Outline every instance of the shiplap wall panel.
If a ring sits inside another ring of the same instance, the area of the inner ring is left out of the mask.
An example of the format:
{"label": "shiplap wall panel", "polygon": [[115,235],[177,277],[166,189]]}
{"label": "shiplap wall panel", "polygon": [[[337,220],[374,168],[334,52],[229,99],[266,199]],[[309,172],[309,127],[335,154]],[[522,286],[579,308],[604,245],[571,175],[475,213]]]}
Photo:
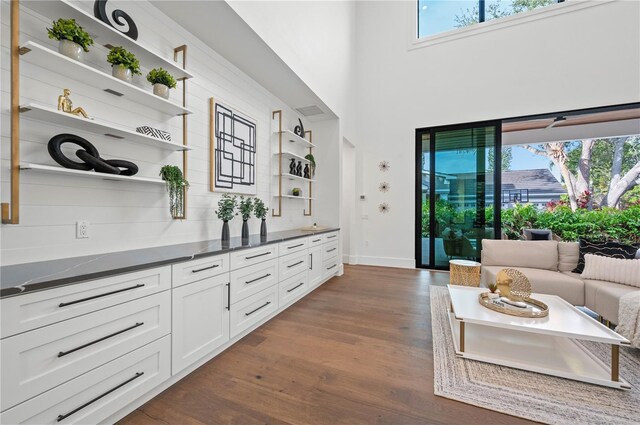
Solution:
{"label": "shiplap wall panel", "polygon": [[[246,113],[257,121],[258,154],[256,171],[258,196],[270,207],[276,206],[271,195],[274,169],[271,151],[273,145],[271,111],[277,109],[285,110],[285,125],[292,130],[298,115],[276,97],[147,2],[113,0],[108,3],[108,8],[121,8],[134,18],[139,30],[139,42],[169,58],[173,58],[173,47],[188,44],[187,67],[195,77],[187,82],[187,107],[195,112],[188,118],[188,143],[194,150],[189,152],[188,178],[191,185],[188,196],[188,221],[170,219],[166,189],[161,185],[97,180],[29,172],[21,172],[21,224],[1,226],[1,261],[2,265],[218,238],[222,224],[213,214],[221,194],[209,192],[209,97],[214,97]],[[90,115],[106,121],[129,127],[149,125],[171,132],[173,141],[182,142],[182,121],[180,117],[169,117],[137,104],[75,81],[72,76],[62,76],[22,60],[21,65],[21,104],[33,102],[55,107],[57,99],[63,88],[71,88],[74,106],[82,106]],[[74,130],[70,132],[86,138],[96,145],[103,157],[133,160],[140,168],[139,176],[156,178],[163,164],[182,164],[181,154]],[[2,0],[0,12],[1,29],[0,74],[1,111],[0,124],[0,187],[3,202],[9,201],[9,146],[10,140],[9,1]],[[56,165],[47,152],[46,146],[49,138],[67,130],[63,127],[25,118],[21,118],[21,161]],[[56,51],[57,43],[47,38],[46,29],[56,17],[43,17],[28,9],[28,2],[23,1],[21,8],[21,43],[31,40]],[[296,200],[283,200],[282,218],[268,218],[269,231],[274,231],[303,226],[322,218],[302,216],[307,203]],[[106,59],[107,50],[97,43],[85,60],[86,64],[110,72]],[[91,222],[89,239],[75,239],[75,223],[78,219]],[[143,75],[136,77],[133,83],[150,91],[144,77],[148,69],[143,63]],[[171,95],[171,100],[180,104],[182,97],[180,82]],[[231,221],[231,235],[240,235],[241,219]],[[258,233],[260,223],[254,219],[250,222],[251,233]],[[77,2],[87,11],[92,11],[93,1]],[[300,182],[299,186],[307,191],[307,185]],[[74,148],[64,150],[73,155]]]}

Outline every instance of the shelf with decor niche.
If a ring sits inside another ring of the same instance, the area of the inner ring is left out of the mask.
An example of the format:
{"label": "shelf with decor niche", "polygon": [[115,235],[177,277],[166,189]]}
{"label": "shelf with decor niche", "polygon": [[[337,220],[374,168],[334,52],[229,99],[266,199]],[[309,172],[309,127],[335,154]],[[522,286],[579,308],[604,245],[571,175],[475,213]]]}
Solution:
{"label": "shelf with decor niche", "polygon": [[163,180],[155,178],[150,178],[134,176],[128,176],[104,173],[100,173],[93,171],[87,171],[64,168],[63,167],[29,163],[20,163],[20,168],[21,172],[33,172],[53,174],[66,175],[77,177],[99,179],[111,181],[125,181],[156,184],[163,185],[167,184]]}
{"label": "shelf with decor niche", "polygon": [[144,66],[151,68],[162,67],[178,80],[193,78],[193,76],[174,61],[165,58],[160,54],[142,45],[122,32],[98,19],[69,0],[41,0],[24,2],[26,7],[46,17],[54,19],[61,17],[75,19],[78,24],[88,30],[96,43],[108,48],[112,46],[121,46],[135,55]]}
{"label": "shelf with decor niche", "polygon": [[[288,195],[281,195],[282,198],[294,199],[307,200],[315,200],[315,198],[302,196]],[[278,197],[278,195],[273,195],[276,197]]]}
{"label": "shelf with decor niche", "polygon": [[316,181],[313,179],[309,179],[302,177],[296,175],[283,173],[282,175],[276,174],[275,173],[274,177],[280,177],[284,179],[300,181],[312,183]]}
{"label": "shelf with decor niche", "polygon": [[316,147],[316,145],[315,145],[308,140],[300,136],[289,130],[284,130],[280,132],[275,132],[276,135],[281,134],[283,135],[284,139],[290,142],[291,143],[295,143],[303,145],[305,147]]}
{"label": "shelf with decor niche", "polygon": [[192,148],[176,142],[163,140],[156,137],[149,136],[145,134],[96,119],[87,119],[80,116],[59,111],[54,108],[34,103],[28,103],[20,106],[20,112],[26,118],[42,121],[62,126],[73,129],[102,135],[126,141],[150,146],[171,151],[182,151],[191,150]]}

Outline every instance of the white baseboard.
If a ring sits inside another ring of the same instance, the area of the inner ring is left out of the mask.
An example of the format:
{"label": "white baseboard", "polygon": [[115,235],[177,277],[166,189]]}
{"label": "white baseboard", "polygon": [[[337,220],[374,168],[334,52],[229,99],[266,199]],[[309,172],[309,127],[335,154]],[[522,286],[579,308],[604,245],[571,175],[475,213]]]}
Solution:
{"label": "white baseboard", "polygon": [[387,257],[357,256],[359,257],[351,256],[350,259],[349,264],[356,265],[366,265],[412,269],[416,268],[415,265],[415,259]]}

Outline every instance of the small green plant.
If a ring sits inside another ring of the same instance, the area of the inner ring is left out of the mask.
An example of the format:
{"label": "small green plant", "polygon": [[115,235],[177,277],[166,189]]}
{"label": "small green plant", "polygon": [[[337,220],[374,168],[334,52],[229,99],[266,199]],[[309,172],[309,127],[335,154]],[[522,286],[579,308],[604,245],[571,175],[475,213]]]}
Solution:
{"label": "small green plant", "polygon": [[305,156],[305,157],[310,163],[312,174],[312,175],[315,174],[316,167],[315,156],[314,158],[313,154],[310,153]]}
{"label": "small green plant", "polygon": [[162,68],[154,68],[148,73],[147,77],[147,81],[153,84],[163,84],[171,89],[176,87],[176,82],[175,78]]}
{"label": "small green plant", "polygon": [[267,215],[268,211],[268,207],[266,207],[264,203],[261,199],[257,198],[254,201],[254,216],[259,219],[265,219]]}
{"label": "small green plant", "polygon": [[160,169],[160,175],[166,183],[170,201],[170,211],[173,217],[180,217],[184,215],[184,192],[189,186],[189,182],[185,180],[181,169],[178,166],[166,165]]}
{"label": "small green plant", "polygon": [[245,221],[249,219],[253,211],[254,206],[253,205],[253,200],[250,198],[245,198],[242,196],[240,197],[239,206],[239,212],[242,217],[243,220]]}
{"label": "small green plant", "polygon": [[491,293],[495,293],[498,288],[497,283],[493,282],[487,285]]}
{"label": "small green plant", "polygon": [[292,195],[295,196],[300,196],[302,192],[303,191],[299,188],[293,188],[292,191]]}
{"label": "small green plant", "polygon": [[235,210],[237,207],[237,197],[228,194],[224,194],[218,203],[218,210],[215,211],[215,213],[220,220],[226,221],[230,221],[236,215]]}
{"label": "small green plant", "polygon": [[128,51],[122,47],[117,46],[112,48],[111,48],[107,56],[107,60],[110,64],[115,65],[121,65],[131,70],[132,74],[140,74],[140,66],[139,61],[134,54]]}
{"label": "small green plant", "polygon": [[63,19],[61,18],[56,21],[53,21],[52,28],[47,28],[48,36],[50,39],[61,40],[68,40],[76,43],[82,47],[85,52],[89,52],[89,46],[93,45],[94,41],[90,36],[81,26],[76,23],[75,19]]}

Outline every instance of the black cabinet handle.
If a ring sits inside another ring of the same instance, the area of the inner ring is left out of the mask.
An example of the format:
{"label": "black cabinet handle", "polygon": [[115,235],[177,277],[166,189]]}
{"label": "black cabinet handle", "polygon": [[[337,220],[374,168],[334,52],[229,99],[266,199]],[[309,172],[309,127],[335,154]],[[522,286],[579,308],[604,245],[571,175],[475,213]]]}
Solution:
{"label": "black cabinet handle", "polygon": [[315,239],[317,240],[312,240],[312,243],[318,242],[322,240],[320,239]]}
{"label": "black cabinet handle", "polygon": [[326,251],[327,253],[330,252],[334,251],[338,248],[333,248],[331,249],[330,249]]}
{"label": "black cabinet handle", "polygon": [[311,253],[309,254],[310,258],[310,270],[313,270],[313,253]]}
{"label": "black cabinet handle", "polygon": [[127,384],[133,381],[143,375],[144,375],[144,372],[138,372],[132,377],[102,394],[96,397],[84,404],[69,412],[65,414],[59,415],[57,418],[57,422],[59,422],[74,414],[97,401],[115,391]]}
{"label": "black cabinet handle", "polygon": [[329,270],[337,266],[337,264],[335,264],[331,266],[326,269]]}
{"label": "black cabinet handle", "polygon": [[304,285],[304,282],[301,283],[292,288],[286,291],[289,293],[293,291],[303,285]]}
{"label": "black cabinet handle", "polygon": [[269,301],[263,305],[251,311],[252,312],[245,313],[245,316],[249,316],[258,311],[272,303]]}
{"label": "black cabinet handle", "polygon": [[93,341],[82,345],[67,351],[62,351],[58,353],[57,357],[62,357],[84,348],[118,335],[138,327],[143,325],[145,322],[139,322],[127,328],[113,333]]}
{"label": "black cabinet handle", "polygon": [[271,251],[251,256],[248,256],[244,258],[247,259],[247,260],[263,256],[271,254]]}
{"label": "black cabinet handle", "polygon": [[253,279],[249,281],[244,282],[247,284],[249,284],[265,278],[271,276],[271,274],[266,274],[266,275]]}
{"label": "black cabinet handle", "polygon": [[331,236],[327,236],[327,239],[335,238],[337,235],[329,235]]}
{"label": "black cabinet handle", "polygon": [[215,268],[220,266],[217,264],[210,266],[199,269],[196,269],[192,270],[192,273],[196,273],[207,270]]}
{"label": "black cabinet handle", "polygon": [[231,299],[230,288],[230,282],[225,285],[227,288],[227,305],[226,309],[229,310],[230,310],[230,303]]}
{"label": "black cabinet handle", "polygon": [[300,260],[302,261],[300,261],[291,265],[286,266],[289,268],[291,268],[303,263],[305,261]]}
{"label": "black cabinet handle", "polygon": [[63,307],[75,304],[110,295],[143,287],[146,285],[144,284],[138,284],[133,286],[101,294],[68,302],[63,302],[59,304],[59,307]]}
{"label": "black cabinet handle", "polygon": [[297,247],[304,246],[304,243],[300,243],[302,244],[299,244],[287,247],[287,249],[292,249]]}

